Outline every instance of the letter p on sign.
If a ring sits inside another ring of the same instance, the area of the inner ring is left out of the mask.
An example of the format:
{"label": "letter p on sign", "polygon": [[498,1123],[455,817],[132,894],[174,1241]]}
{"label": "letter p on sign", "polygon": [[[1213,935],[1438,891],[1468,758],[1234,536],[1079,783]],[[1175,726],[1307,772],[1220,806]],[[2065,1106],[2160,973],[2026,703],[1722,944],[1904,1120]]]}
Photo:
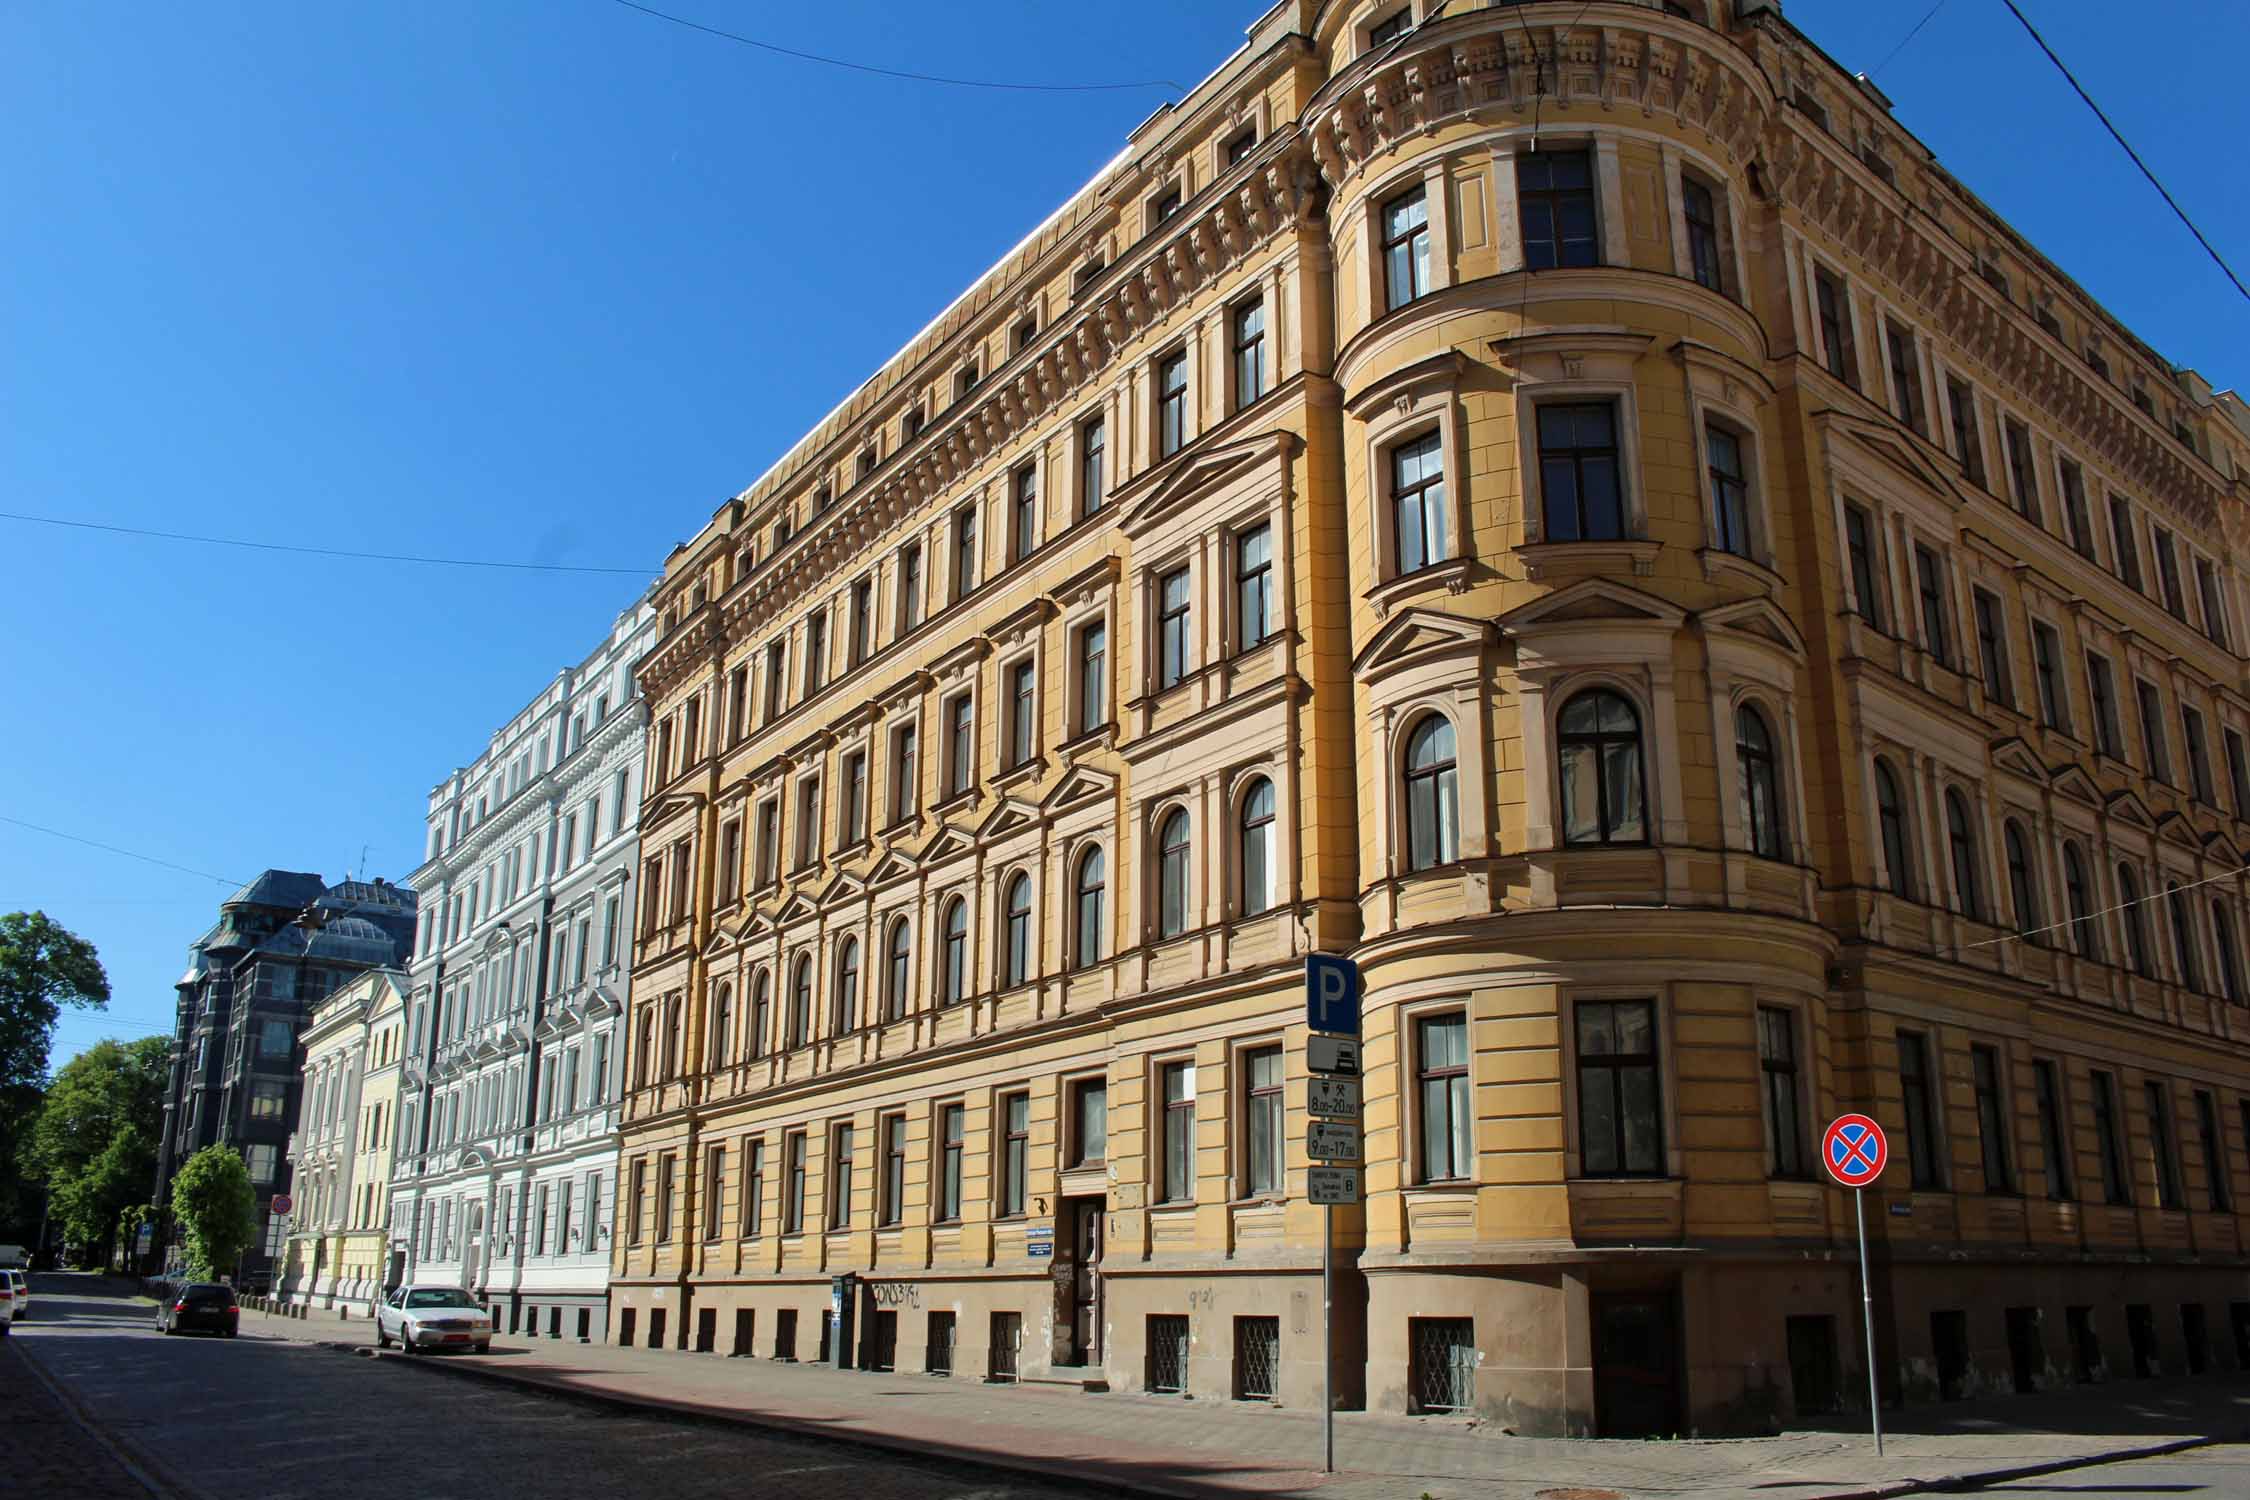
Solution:
{"label": "letter p on sign", "polygon": [[1360,1033],[1361,977],[1357,966],[1350,960],[1329,954],[1315,953],[1306,956],[1307,1024],[1312,1031],[1357,1037]]}

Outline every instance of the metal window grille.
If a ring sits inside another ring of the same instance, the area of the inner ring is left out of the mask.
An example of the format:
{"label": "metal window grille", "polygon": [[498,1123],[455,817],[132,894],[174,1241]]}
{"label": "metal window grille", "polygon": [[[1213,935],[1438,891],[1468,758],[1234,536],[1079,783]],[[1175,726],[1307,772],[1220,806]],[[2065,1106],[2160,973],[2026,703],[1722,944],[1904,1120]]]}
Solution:
{"label": "metal window grille", "polygon": [[1185,1315],[1149,1315],[1147,1355],[1148,1363],[1147,1388],[1152,1392],[1185,1393],[1187,1383],[1189,1320]]}
{"label": "metal window grille", "polygon": [[1476,1354],[1473,1319],[1411,1319],[1409,1333],[1413,1410],[1417,1412],[1460,1412],[1473,1407]]}
{"label": "metal window grille", "polygon": [[988,1379],[995,1382],[1012,1382],[1016,1380],[1018,1369],[1018,1352],[1021,1336],[1021,1314],[1013,1312],[996,1312],[991,1315],[991,1335]]}
{"label": "metal window grille", "polygon": [[1269,1317],[1236,1317],[1235,1322],[1235,1359],[1237,1398],[1247,1400],[1272,1400],[1277,1396],[1280,1355],[1279,1318]]}
{"label": "metal window grille", "polygon": [[956,1336],[956,1315],[952,1312],[931,1312],[929,1322],[926,1369],[929,1374],[949,1376],[953,1373]]}

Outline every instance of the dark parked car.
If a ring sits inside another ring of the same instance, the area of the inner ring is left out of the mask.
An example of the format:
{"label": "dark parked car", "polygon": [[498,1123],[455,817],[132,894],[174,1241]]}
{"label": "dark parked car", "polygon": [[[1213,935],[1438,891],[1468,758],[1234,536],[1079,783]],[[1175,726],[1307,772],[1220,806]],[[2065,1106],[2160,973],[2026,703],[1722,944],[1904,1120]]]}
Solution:
{"label": "dark parked car", "polygon": [[211,1332],[230,1338],[236,1335],[240,1311],[233,1289],[227,1285],[212,1283],[182,1283],[174,1290],[168,1299],[159,1300],[157,1312],[157,1329],[162,1334],[198,1330]]}

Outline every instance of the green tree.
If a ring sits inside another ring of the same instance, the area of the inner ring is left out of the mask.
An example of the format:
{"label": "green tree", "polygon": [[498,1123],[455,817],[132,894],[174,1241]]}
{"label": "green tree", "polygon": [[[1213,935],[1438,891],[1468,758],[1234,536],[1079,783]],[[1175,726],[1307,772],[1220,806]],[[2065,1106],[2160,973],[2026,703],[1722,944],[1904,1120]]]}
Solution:
{"label": "green tree", "polygon": [[64,1008],[105,1008],[111,991],[94,946],[40,912],[13,912],[0,917],[0,1230],[28,1239],[37,1204],[23,1189],[19,1160],[24,1136],[40,1106],[54,1026]]}
{"label": "green tree", "polygon": [[105,1039],[73,1059],[53,1078],[28,1137],[24,1163],[28,1174],[48,1187],[50,1218],[62,1228],[66,1242],[102,1265],[113,1259],[119,1214],[143,1199],[155,1166],[155,1150],[168,1067],[169,1042],[155,1036],[125,1044]]}
{"label": "green tree", "polygon": [[190,1276],[208,1278],[232,1273],[255,1236],[255,1192],[244,1161],[231,1147],[214,1144],[191,1155],[174,1176],[171,1210],[184,1238]]}

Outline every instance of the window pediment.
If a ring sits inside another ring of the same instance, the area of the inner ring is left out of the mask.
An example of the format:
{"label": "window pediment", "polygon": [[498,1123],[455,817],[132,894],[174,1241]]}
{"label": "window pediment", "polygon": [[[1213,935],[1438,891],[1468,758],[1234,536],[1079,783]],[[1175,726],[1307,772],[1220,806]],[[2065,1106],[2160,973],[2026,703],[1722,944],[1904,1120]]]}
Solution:
{"label": "window pediment", "polygon": [[2010,736],[1995,743],[1991,751],[1992,761],[1995,768],[2023,778],[2039,785],[2048,785],[2051,778],[2030,746],[2020,737]]}
{"label": "window pediment", "polygon": [[2106,810],[2110,816],[2122,822],[2147,830],[2155,827],[2155,819],[2149,808],[2135,793],[2126,791],[2113,794],[2106,799]]}
{"label": "window pediment", "polygon": [[2089,807],[2100,808],[2104,802],[2104,796],[2099,787],[2082,768],[2074,764],[2067,764],[2054,771],[2051,783],[2054,790]]}
{"label": "window pediment", "polygon": [[1654,342],[1654,335],[1634,331],[1619,325],[1563,325],[1492,340],[1490,346],[1500,362],[1525,383],[1586,380],[1624,385],[1632,382],[1634,364]]}
{"label": "window pediment", "polygon": [[939,829],[916,856],[922,865],[934,865],[944,861],[972,854],[976,848],[970,837],[957,828],[949,826]]}
{"label": "window pediment", "polygon": [[1360,391],[1345,398],[1343,405],[1348,414],[1363,421],[1387,406],[1396,406],[1403,414],[1431,395],[1457,389],[1468,369],[1468,358],[1457,350],[1450,350],[1381,376]]}
{"label": "window pediment", "polygon": [[1410,608],[1395,615],[1370,640],[1352,664],[1356,676],[1379,676],[1404,667],[1452,657],[1472,657],[1494,643],[1496,636],[1492,624],[1425,608]]}
{"label": "window pediment", "polygon": [[1946,467],[1929,460],[1917,447],[1899,437],[1892,429],[1831,409],[1814,415],[1822,430],[1827,457],[1847,474],[1868,474],[1868,463],[1858,461],[1860,455],[1875,461],[1886,478],[1905,477],[1920,491],[1940,497],[1956,508],[1966,507],[1969,498]]}
{"label": "window pediment", "polygon": [[972,678],[978,664],[992,653],[992,644],[986,637],[977,636],[930,662],[926,676],[935,684],[942,687],[949,687]]}
{"label": "window pediment", "polygon": [[1769,600],[1760,598],[1741,602],[1703,613],[1700,617],[1705,626],[1745,636],[1788,653],[1796,663],[1802,664],[1807,653],[1803,637],[1786,614]]}
{"label": "window pediment", "polygon": [[1010,650],[1035,639],[1043,625],[1059,612],[1058,606],[1046,596],[1034,599],[986,631],[984,638],[994,650]]}
{"label": "window pediment", "polygon": [[1186,461],[1149,470],[1144,489],[1140,481],[1129,482],[1112,497],[1122,510],[1121,529],[1130,537],[1142,537],[1173,514],[1229,484],[1264,473],[1278,474],[1286,493],[1289,461],[1302,448],[1302,440],[1293,432],[1275,431],[1197,451]]}
{"label": "window pediment", "polygon": [[784,904],[775,917],[776,925],[784,927],[812,919],[818,916],[818,907],[812,899],[800,891]]}
{"label": "window pediment", "polygon": [[1544,628],[1593,621],[1652,624],[1675,630],[1686,620],[1685,612],[1661,599],[1604,577],[1571,584],[1500,617],[1499,625],[1506,634],[1517,636],[1534,634]]}
{"label": "window pediment", "polygon": [[1054,587],[1047,596],[1054,604],[1065,610],[1081,608],[1114,587],[1120,577],[1121,567],[1119,558],[1111,554]]}
{"label": "window pediment", "polygon": [[1115,797],[1118,785],[1117,777],[1093,766],[1073,766],[1040,802],[1041,811],[1051,814],[1095,799]]}
{"label": "window pediment", "polygon": [[893,849],[886,852],[867,875],[866,882],[869,887],[878,887],[915,875],[919,869],[919,862],[901,850]]}
{"label": "window pediment", "polygon": [[1037,805],[1012,796],[1001,800],[976,829],[975,836],[980,842],[997,838],[1036,824],[1041,813]]}
{"label": "window pediment", "polygon": [[848,873],[839,872],[821,891],[816,899],[819,905],[825,908],[837,903],[850,900],[864,893],[866,887],[862,881]]}

